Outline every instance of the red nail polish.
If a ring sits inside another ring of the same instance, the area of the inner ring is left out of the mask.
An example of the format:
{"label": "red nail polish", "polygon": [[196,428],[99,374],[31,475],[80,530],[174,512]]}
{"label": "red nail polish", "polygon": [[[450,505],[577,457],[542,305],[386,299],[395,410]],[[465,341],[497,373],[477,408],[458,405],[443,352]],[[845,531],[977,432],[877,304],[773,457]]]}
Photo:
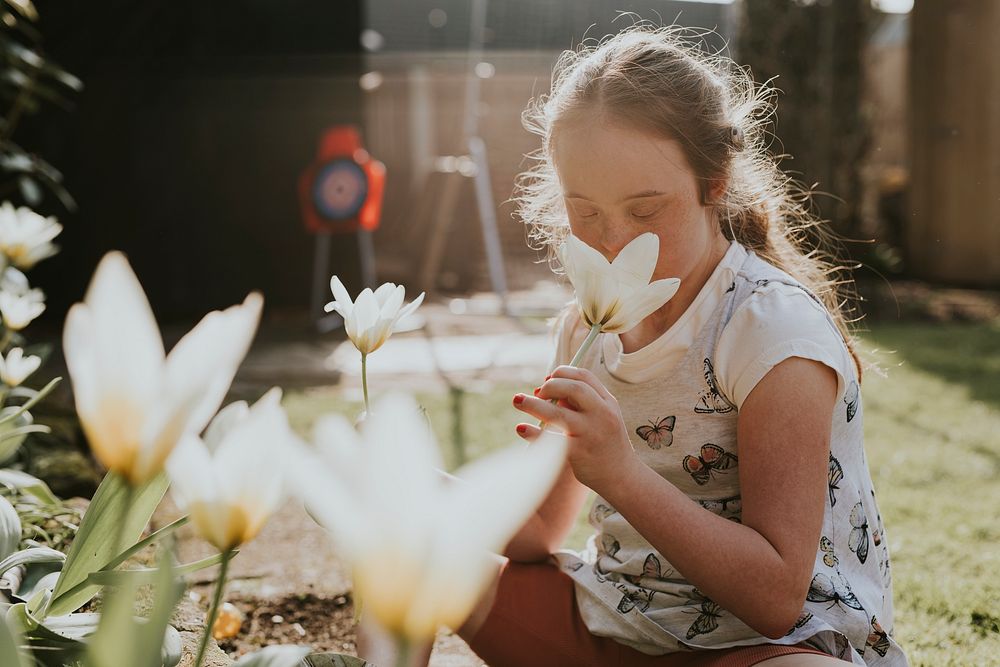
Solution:
{"label": "red nail polish", "polygon": [[525,398],[525,395],[521,394],[516,394],[513,399],[513,403],[514,405],[518,405],[522,404]]}
{"label": "red nail polish", "polygon": [[527,430],[527,426],[523,424],[519,424],[516,428],[517,433],[521,435],[525,434]]}
{"label": "red nail polish", "polygon": [[545,381],[550,380],[552,376],[551,375],[547,375],[545,378]]}
{"label": "red nail polish", "polygon": [[540,387],[536,387],[533,391],[534,395],[538,395],[540,391]]}

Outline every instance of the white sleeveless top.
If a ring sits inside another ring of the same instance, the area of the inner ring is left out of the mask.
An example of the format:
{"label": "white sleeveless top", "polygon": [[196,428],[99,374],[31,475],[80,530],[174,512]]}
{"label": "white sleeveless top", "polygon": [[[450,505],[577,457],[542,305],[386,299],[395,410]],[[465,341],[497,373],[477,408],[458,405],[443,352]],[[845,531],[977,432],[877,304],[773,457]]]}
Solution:
{"label": "white sleeveless top", "polygon": [[[594,372],[617,399],[635,451],[642,461],[710,512],[740,522],[739,450],[735,435],[739,406],[761,378],[775,365],[791,355],[814,359],[831,367],[838,373],[838,406],[833,417],[827,495],[822,534],[807,599],[798,622],[784,638],[773,640],[765,638],[697,590],[601,497],[595,499],[588,518],[596,531],[583,553],[560,551],[554,558],[575,581],[578,605],[588,630],[652,655],[701,648],[722,648],[765,643],[806,644],[859,665],[907,665],[906,657],[894,640],[891,583],[886,534],[878,511],[863,447],[862,408],[855,368],[842,337],[822,304],[793,278],[734,243],[688,310],[661,338],[634,353],[624,355],[617,335],[602,335],[580,364]],[[572,316],[559,334],[556,362],[565,364],[586,332]]]}

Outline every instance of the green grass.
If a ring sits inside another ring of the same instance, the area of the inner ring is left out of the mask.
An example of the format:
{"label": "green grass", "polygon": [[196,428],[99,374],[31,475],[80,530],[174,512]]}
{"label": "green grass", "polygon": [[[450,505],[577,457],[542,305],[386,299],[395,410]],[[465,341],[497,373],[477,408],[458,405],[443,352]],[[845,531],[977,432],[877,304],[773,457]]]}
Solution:
{"label": "green grass", "polygon": [[[869,370],[863,384],[867,452],[882,516],[886,524],[894,575],[897,637],[915,666],[979,665],[996,664],[1000,653],[1000,324],[909,324],[877,325],[862,339],[862,352],[884,369],[884,375]],[[517,440],[513,430],[520,416],[510,405],[512,394],[531,387],[492,384],[479,392],[417,394],[417,398],[427,410],[449,468],[456,467],[455,440],[464,439],[467,459]],[[286,403],[293,425],[304,433],[318,414],[333,411],[353,417],[361,410],[359,403],[344,401],[335,387],[289,393]],[[566,544],[578,549],[589,533],[584,512]],[[456,433],[453,406],[461,405],[461,431]]]}

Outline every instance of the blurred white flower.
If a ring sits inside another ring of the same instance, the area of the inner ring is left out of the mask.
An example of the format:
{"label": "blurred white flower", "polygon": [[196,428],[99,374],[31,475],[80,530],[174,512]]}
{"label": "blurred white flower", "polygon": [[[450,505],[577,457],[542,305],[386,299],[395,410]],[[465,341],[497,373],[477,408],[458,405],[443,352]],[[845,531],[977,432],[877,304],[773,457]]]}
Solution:
{"label": "blurred white flower", "polygon": [[25,270],[30,269],[39,261],[58,253],[58,247],[51,242],[62,230],[62,226],[52,217],[46,218],[26,207],[15,208],[10,202],[4,202],[0,207],[0,250],[13,265]]}
{"label": "blurred white flower", "polygon": [[165,355],[159,329],[141,286],[122,253],[111,252],[101,260],[83,301],[69,310],[63,336],[63,348],[73,385],[77,411],[94,454],[107,468],[126,477],[135,486],[156,475],[182,435],[201,431],[220,405],[252,340],[260,315],[263,300],[258,293],[250,293],[242,305],[209,313]]}
{"label": "blurred white flower", "polygon": [[457,472],[458,480],[446,480],[439,471],[442,465],[436,442],[416,404],[406,397],[390,396],[380,401],[374,417],[364,421],[361,440],[347,422],[339,417],[325,417],[316,426],[316,443],[320,456],[312,455],[297,467],[298,488],[312,516],[332,531],[336,543],[353,569],[355,589],[367,613],[396,638],[419,642],[431,640],[440,625],[456,629],[466,620],[496,569],[490,552],[498,553],[542,502],[565,462],[566,446],[564,436],[547,431],[531,446],[518,445],[480,459]]}
{"label": "blurred white flower", "polygon": [[333,275],[330,283],[335,301],[327,303],[325,307],[326,312],[335,311],[343,317],[346,331],[351,341],[364,356],[377,349],[389,338],[398,322],[415,311],[425,297],[423,292],[416,299],[404,307],[405,290],[403,286],[392,283],[384,283],[373,292],[370,288],[363,289],[354,302],[338,277]]}
{"label": "blurred white flower", "polygon": [[19,385],[41,365],[40,357],[32,355],[24,356],[22,347],[15,347],[10,349],[5,358],[0,353],[0,381],[12,388]]}
{"label": "blurred white flower", "polygon": [[558,251],[560,260],[575,290],[577,303],[583,320],[589,328],[599,326],[601,333],[623,333],[633,328],[641,321],[666,303],[676,293],[681,281],[676,278],[661,279],[650,283],[657,261],[659,250],[659,239],[655,234],[647,232],[636,237],[620,251],[613,261],[609,262],[602,254],[573,235],[569,235]]}
{"label": "blurred white flower", "polygon": [[207,428],[203,439],[193,434],[184,435],[167,461],[166,468],[171,478],[171,491],[179,507],[190,514],[192,522],[202,537],[222,552],[229,551],[254,538],[270,516],[278,509],[286,487],[285,467],[300,448],[280,404],[281,391],[275,387],[250,407],[243,401],[232,403],[220,411]]}
{"label": "blurred white flower", "polygon": [[27,290],[21,294],[0,290],[0,311],[4,326],[13,331],[19,331],[27,326],[45,310],[45,296],[42,290],[36,288]]}

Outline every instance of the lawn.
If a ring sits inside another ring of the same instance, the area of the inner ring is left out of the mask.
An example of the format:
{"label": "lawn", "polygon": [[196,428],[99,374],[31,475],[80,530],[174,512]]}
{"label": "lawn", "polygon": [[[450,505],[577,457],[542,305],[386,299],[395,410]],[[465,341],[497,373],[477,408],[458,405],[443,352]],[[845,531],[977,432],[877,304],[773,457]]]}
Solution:
{"label": "lawn", "polygon": [[[882,370],[869,370],[863,384],[867,449],[893,560],[896,610],[896,634],[914,665],[932,666],[997,664],[1000,653],[1000,379],[1000,324],[909,324],[873,325],[862,341],[862,354]],[[520,420],[509,402],[512,394],[532,387],[493,384],[480,391],[418,395],[441,442],[449,468],[456,466],[455,441],[465,441],[465,457],[474,458],[490,449],[517,441],[512,427]],[[343,400],[335,387],[290,393],[285,402],[294,425],[305,432],[316,415],[331,410],[354,416],[360,407],[356,402]],[[580,547],[589,531],[582,517],[567,545]],[[462,420],[452,418],[458,408]]]}

